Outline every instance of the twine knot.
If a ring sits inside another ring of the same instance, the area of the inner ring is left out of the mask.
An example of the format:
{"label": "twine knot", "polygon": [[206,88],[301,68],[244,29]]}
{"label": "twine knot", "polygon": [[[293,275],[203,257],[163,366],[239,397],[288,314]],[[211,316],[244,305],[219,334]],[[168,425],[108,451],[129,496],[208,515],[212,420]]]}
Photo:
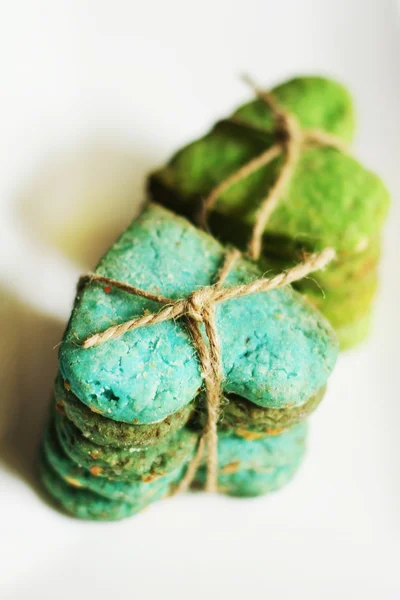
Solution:
{"label": "twine knot", "polygon": [[208,309],[212,305],[215,293],[211,286],[208,286],[194,291],[188,296],[186,301],[187,305],[187,312],[188,316],[192,318],[198,322],[204,322],[205,318],[206,318]]}
{"label": "twine knot", "polygon": [[305,139],[304,132],[300,126],[295,116],[291,114],[283,114],[276,117],[276,124],[275,137],[276,141],[284,145],[296,141],[296,143],[302,143]]}
{"label": "twine knot", "polygon": [[[187,325],[197,352],[207,400],[207,421],[199,442],[197,450],[176,492],[185,491],[193,480],[207,444],[207,468],[206,491],[217,492],[218,464],[217,447],[218,443],[217,428],[223,383],[223,372],[221,350],[215,318],[215,310],[217,303],[261,292],[266,292],[292,283],[323,267],[335,257],[334,249],[328,248],[320,253],[310,255],[303,261],[288,271],[280,273],[271,278],[261,278],[246,284],[241,284],[230,287],[221,287],[240,254],[237,248],[229,251],[218,274],[216,284],[192,291],[186,298],[174,301],[119,281],[96,274],[82,277],[78,285],[98,283],[119,289],[130,294],[148,299],[160,303],[164,307],[157,313],[144,315],[110,327],[103,332],[95,333],[84,340],[82,344],[83,348],[89,349],[115,339],[141,327],[149,326],[186,316]],[[199,323],[204,323],[205,339],[200,328]]]}
{"label": "twine knot", "polygon": [[[248,253],[251,259],[258,260],[262,249],[262,238],[267,222],[284,194],[297,166],[301,153],[305,147],[314,145],[321,146],[329,146],[342,151],[346,150],[344,143],[335,136],[320,130],[302,129],[295,116],[280,106],[272,93],[261,90],[246,76],[245,81],[252,87],[258,98],[272,111],[275,124],[275,137],[276,143],[251,159],[219,183],[208,195],[204,200],[198,224],[207,230],[207,215],[221,195],[233,186],[279,157],[282,156],[282,160],[277,177],[266,196],[262,200],[257,211],[253,228],[248,245]],[[243,129],[265,133],[265,130],[234,117],[227,119]]]}

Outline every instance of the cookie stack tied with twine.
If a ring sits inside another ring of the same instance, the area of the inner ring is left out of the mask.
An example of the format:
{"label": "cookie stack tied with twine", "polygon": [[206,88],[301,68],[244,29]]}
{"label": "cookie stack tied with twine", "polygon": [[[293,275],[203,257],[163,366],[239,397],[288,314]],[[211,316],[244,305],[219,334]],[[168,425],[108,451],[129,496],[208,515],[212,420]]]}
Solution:
{"label": "cookie stack tied with twine", "polygon": [[349,155],[346,147],[353,137],[354,123],[352,103],[347,91],[335,81],[319,77],[299,77],[276,87],[270,93],[260,90],[250,82],[256,94],[255,100],[241,107],[230,117],[217,123],[207,135],[178,151],[165,166],[150,177],[149,188],[152,199],[188,217],[197,224],[209,227],[210,231],[225,241],[247,249],[251,258],[260,262],[262,269],[265,257],[279,269],[287,269],[303,259],[304,253],[317,252],[328,246],[336,248],[336,257],[325,270],[296,282],[295,286],[317,306],[335,327],[342,348],[351,347],[362,341],[368,333],[373,302],[377,286],[377,267],[379,262],[381,230],[388,208],[389,200],[387,191],[381,180]]}
{"label": "cookie stack tied with twine", "polygon": [[94,273],[81,279],[70,321],[59,351],[59,370],[50,422],[42,444],[41,475],[49,494],[67,511],[81,518],[116,519],[131,515],[156,500],[194,486],[241,496],[258,495],[279,488],[293,476],[303,457],[306,434],[304,420],[319,403],[337,357],[338,348],[334,332],[322,316],[289,285],[328,264],[335,254],[331,248],[310,256],[290,270],[264,278],[258,267],[235,250],[228,250],[208,234],[158,205],[150,205],[127,229],[100,262]]}

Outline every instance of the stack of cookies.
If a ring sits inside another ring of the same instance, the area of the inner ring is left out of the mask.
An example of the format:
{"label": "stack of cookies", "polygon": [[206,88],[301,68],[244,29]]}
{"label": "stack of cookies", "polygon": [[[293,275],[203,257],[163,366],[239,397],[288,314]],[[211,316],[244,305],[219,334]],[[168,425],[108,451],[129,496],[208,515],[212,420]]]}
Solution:
{"label": "stack of cookies", "polygon": [[193,410],[193,404],[188,404],[174,414],[157,423],[140,425],[114,421],[92,410],[71,393],[68,382],[59,374],[55,383],[54,400],[51,411],[51,416],[42,445],[41,460],[41,472],[45,487],[64,509],[79,517],[105,520],[118,519],[134,514],[152,502],[168,495],[180,479],[193,455],[198,435],[185,426]]}
{"label": "stack of cookies", "polygon": [[[166,298],[172,303],[213,284],[226,256],[226,249],[210,235],[196,228],[186,220],[157,205],[150,205],[128,228],[101,260],[92,279],[88,278],[79,288],[70,320],[60,347],[59,366],[49,424],[41,448],[41,478],[51,497],[67,512],[79,517],[101,520],[119,519],[135,513],[177,489],[193,460],[205,427],[208,408],[199,356],[185,317],[173,319],[131,330],[89,347],[85,343],[89,337],[138,317],[158,313],[161,308],[157,297]],[[222,401],[218,427],[218,490],[232,495],[254,496],[278,489],[293,476],[304,454],[306,435],[305,419],[320,402],[338,354],[336,338],[330,325],[306,299],[288,286],[266,292],[253,293],[216,303],[215,322],[220,345],[222,368]],[[254,263],[239,257],[230,270],[223,284],[227,288],[251,282],[263,275]],[[207,476],[206,453],[193,481],[193,487],[203,488]],[[133,286],[153,295],[151,299],[130,292],[112,281]],[[207,340],[204,328],[200,325],[201,335]]]}
{"label": "stack of cookies", "polygon": [[[279,109],[289,113],[307,142],[303,143],[294,168],[263,230],[261,267],[264,271],[273,262],[278,268],[287,268],[299,261],[306,254],[330,246],[336,249],[336,258],[325,271],[316,274],[313,278],[299,281],[295,286],[318,307],[334,326],[342,348],[354,346],[365,338],[368,332],[372,307],[377,285],[377,268],[380,252],[381,229],[388,210],[388,194],[382,181],[350,155],[345,148],[353,137],[354,121],[352,102],[346,90],[333,80],[317,77],[299,77],[276,87],[269,96],[278,107],[278,113],[260,92],[257,98],[241,107],[230,117],[217,123],[207,135],[178,151],[165,166],[150,177],[149,188],[152,199],[199,223],[199,216],[204,216],[204,205],[209,208],[207,222],[214,235],[241,248],[246,248],[262,202],[273,188],[281,171],[287,132],[282,130]],[[267,164],[262,159],[257,166],[257,159],[277,145],[279,150]]]}

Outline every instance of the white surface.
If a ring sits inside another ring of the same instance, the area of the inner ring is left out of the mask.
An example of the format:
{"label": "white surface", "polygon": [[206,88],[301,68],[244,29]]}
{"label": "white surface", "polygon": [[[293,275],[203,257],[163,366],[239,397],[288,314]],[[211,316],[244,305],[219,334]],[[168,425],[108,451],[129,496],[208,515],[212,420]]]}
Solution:
{"label": "white surface", "polygon": [[[154,598],[258,597],[263,598],[399,598],[400,496],[399,394],[397,376],[399,328],[398,307],[399,292],[400,96],[400,18],[394,1],[375,0],[186,1],[151,2],[86,0],[8,2],[3,9],[1,28],[0,197],[2,214],[0,227],[1,271],[6,296],[0,357],[4,378],[1,414],[12,415],[11,405],[20,409],[16,419],[3,420],[0,430],[8,430],[0,463],[0,595],[1,599]],[[119,228],[130,219],[132,190],[139,202],[144,174],[167,158],[172,151],[201,132],[249,95],[238,76],[245,70],[266,86],[295,73],[326,72],[350,85],[359,108],[358,155],[386,178],[394,197],[387,230],[381,288],[373,337],[364,348],[342,356],[331,381],[328,397],[314,418],[308,459],[294,483],[272,497],[248,502],[201,496],[178,498],[156,505],[138,517],[118,524],[96,524],[73,521],[51,510],[30,486],[29,461],[41,424],[56,365],[53,347],[58,341],[72,301],[76,277],[94,259],[82,242],[99,252],[106,243],[106,230]],[[52,239],[52,231],[61,232],[57,217],[71,234],[70,244]],[[82,218],[87,203],[90,217]]]}

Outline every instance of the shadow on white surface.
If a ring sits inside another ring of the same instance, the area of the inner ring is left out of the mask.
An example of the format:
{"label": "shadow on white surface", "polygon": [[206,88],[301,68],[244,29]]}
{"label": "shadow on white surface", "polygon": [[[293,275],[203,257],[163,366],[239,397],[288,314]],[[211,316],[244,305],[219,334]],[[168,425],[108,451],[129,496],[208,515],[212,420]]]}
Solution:
{"label": "shadow on white surface", "polygon": [[55,348],[61,337],[65,324],[60,321],[41,313],[4,291],[3,301],[7,306],[7,313],[2,324],[3,337],[10,339],[18,333],[18,338],[6,348],[2,346],[0,359],[4,365],[4,355],[8,361],[2,375],[2,396],[0,400],[3,438],[0,449],[0,461],[6,470],[21,478],[36,488],[35,463],[38,446],[48,410],[52,384],[56,372],[57,352]]}
{"label": "shadow on white surface", "polygon": [[[51,397],[52,386],[57,370],[57,346],[61,339],[73,300],[78,275],[92,269],[101,256],[136,214],[144,197],[145,175],[153,164],[145,153],[135,152],[124,143],[104,140],[85,143],[59,153],[43,162],[31,179],[25,182],[13,205],[13,218],[19,233],[14,238],[16,249],[15,270],[11,270],[2,286],[0,302],[2,329],[0,348],[0,361],[2,365],[0,409],[0,461],[6,469],[36,488],[35,459]],[[11,274],[12,288],[6,285]]]}
{"label": "shadow on white surface", "polygon": [[30,181],[24,186],[15,203],[15,216],[31,239],[61,253],[72,261],[87,268],[93,268],[104,252],[114,241],[136,214],[144,198],[145,176],[154,163],[146,152],[135,149],[120,140],[101,137],[75,146],[44,161]]}

